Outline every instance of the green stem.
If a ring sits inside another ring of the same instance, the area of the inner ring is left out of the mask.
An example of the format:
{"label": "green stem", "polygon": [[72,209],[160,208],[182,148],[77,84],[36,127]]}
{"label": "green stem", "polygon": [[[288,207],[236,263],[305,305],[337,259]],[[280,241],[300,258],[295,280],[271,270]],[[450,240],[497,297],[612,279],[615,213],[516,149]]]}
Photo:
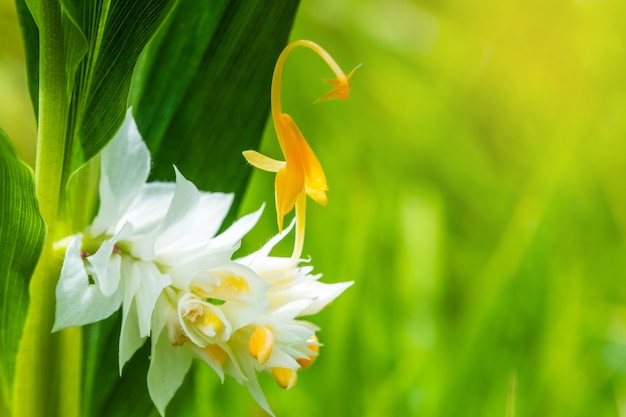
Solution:
{"label": "green stem", "polygon": [[[74,391],[70,398],[65,398],[71,393],[62,391],[71,389],[62,380],[69,377],[76,377],[75,372],[64,375],[69,369],[77,370],[76,366],[66,362],[69,356],[67,348],[74,341],[80,342],[80,333],[51,334],[55,311],[55,289],[63,259],[54,256],[52,245],[57,233],[57,218],[62,187],[63,167],[69,102],[66,89],[65,54],[61,6],[58,0],[39,0],[37,12],[40,37],[40,63],[37,153],[35,172],[35,182],[40,211],[47,225],[47,236],[43,251],[30,283],[30,306],[18,352],[17,360],[12,412],[13,416],[32,417],[60,415],[78,416],[79,391]],[[76,363],[81,355],[74,355],[70,362]],[[78,347],[72,347],[74,353]]]}

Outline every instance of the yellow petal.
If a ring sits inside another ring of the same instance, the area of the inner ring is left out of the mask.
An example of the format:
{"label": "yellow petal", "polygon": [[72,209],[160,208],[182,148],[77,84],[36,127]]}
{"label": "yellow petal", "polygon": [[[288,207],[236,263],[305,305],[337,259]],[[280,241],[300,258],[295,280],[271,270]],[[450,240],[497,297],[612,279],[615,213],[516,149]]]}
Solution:
{"label": "yellow petal", "polygon": [[243,151],[243,155],[250,164],[255,167],[267,171],[272,172],[276,172],[284,166],[286,162],[275,160],[257,152],[252,150]]}
{"label": "yellow petal", "polygon": [[291,389],[296,384],[297,380],[297,374],[296,370],[288,368],[281,368],[277,367],[272,369],[272,375],[279,386],[280,387],[287,390]]}
{"label": "yellow petal", "polygon": [[298,196],[304,189],[304,178],[301,166],[294,164],[286,163],[288,164],[277,172],[275,182],[275,192],[277,216],[279,232],[282,232],[284,216],[292,210]]}
{"label": "yellow petal", "polygon": [[275,338],[271,330],[266,327],[258,327],[249,339],[248,348],[250,355],[256,359],[257,359],[258,363],[262,365],[269,359],[273,350]]}
{"label": "yellow petal", "polygon": [[324,190],[321,190],[317,188],[310,187],[309,188],[308,183],[305,188],[306,190],[306,194],[310,196],[314,201],[323,206],[327,206],[328,199],[326,194]]}
{"label": "yellow petal", "polygon": [[324,172],[319,161],[294,121],[288,114],[282,114],[280,119],[281,131],[285,138],[286,152],[286,156],[288,163],[301,165],[304,174],[307,194],[320,204],[325,205],[327,201],[325,193],[328,189]]}

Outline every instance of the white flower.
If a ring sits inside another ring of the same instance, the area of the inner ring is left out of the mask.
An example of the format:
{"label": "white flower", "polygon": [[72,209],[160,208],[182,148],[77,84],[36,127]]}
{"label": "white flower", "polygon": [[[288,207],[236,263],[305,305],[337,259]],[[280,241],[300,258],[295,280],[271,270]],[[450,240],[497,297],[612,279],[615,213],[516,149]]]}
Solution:
{"label": "white flower", "polygon": [[[210,365],[223,381],[226,373],[245,386],[262,408],[273,415],[259,383],[257,372],[269,371],[281,388],[290,389],[296,382],[298,369],[308,366],[318,354],[317,326],[299,318],[319,312],[353,283],[328,284],[320,282],[321,274],[312,275],[313,268],[300,259],[269,256],[272,249],[294,226],[293,222],[284,233],[273,238],[258,251],[245,257],[231,260],[241,240],[257,222],[263,209],[244,216],[223,232],[218,233],[234,199],[230,194],[201,192],[175,168],[176,183],[146,183],[150,168],[150,155],[128,110],[126,121],[101,154],[100,203],[99,210],[91,225],[82,232],[65,240],[67,248],[56,292],[57,303],[54,330],[96,322],[106,318],[122,307],[122,323],[119,344],[119,371],[150,335],[152,352],[147,379],[149,393],[161,416],[181,384],[195,357]],[[303,243],[296,238],[296,250]]]}
{"label": "white flower", "polygon": [[[211,366],[223,381],[225,372],[242,382],[246,380],[235,358],[230,345],[232,333],[258,319],[269,306],[264,293],[269,286],[247,267],[231,262],[227,262],[216,269],[199,270],[184,288],[169,287],[160,298],[153,314],[152,345],[152,358],[148,374],[148,384],[149,392],[160,413],[164,413],[165,408],[182,382],[193,356],[197,357]],[[180,355],[189,355],[189,361],[183,361]],[[163,380],[169,381],[164,385]]]}
{"label": "white flower", "polygon": [[235,260],[240,264],[245,265],[256,272],[260,277],[271,285],[267,293],[271,309],[281,308],[295,301],[306,300],[311,301],[295,316],[299,317],[316,314],[335,299],[346,289],[352,285],[354,281],[330,284],[319,282],[322,274],[310,275],[314,267],[308,266],[299,266],[300,263],[309,261],[283,257],[269,256],[272,250],[293,227],[293,222],[283,234],[276,235],[271,239],[259,250],[243,258]]}
{"label": "white flower", "polygon": [[[141,345],[150,332],[150,318],[155,301],[163,289],[172,281],[152,263],[134,256],[130,242],[139,235],[159,224],[174,193],[174,186],[157,186],[146,188],[145,184],[150,168],[150,156],[133,120],[129,109],[125,122],[101,154],[101,173],[99,186],[100,206],[98,213],[91,226],[82,233],[74,236],[67,249],[56,291],[56,315],[53,331],[99,321],[109,316],[123,305],[122,326],[120,341],[120,368]],[[146,196],[156,203],[150,216],[142,217],[133,206],[140,205]],[[130,213],[143,221],[130,223],[126,218]]]}
{"label": "white flower", "polygon": [[206,269],[221,265],[230,260],[241,239],[257,221],[262,209],[242,218],[222,234],[216,235],[232,203],[232,195],[201,192],[176,169],[176,183],[146,183],[150,166],[150,155],[137,129],[129,109],[126,120],[116,135],[101,153],[100,202],[99,212],[92,223],[84,232],[73,237],[68,246],[56,292],[57,303],[54,330],[96,322],[109,316],[123,306],[119,362],[120,370],[150,334],[152,313],[156,302],[163,289],[174,283],[189,282],[199,268]]}
{"label": "white flower", "polygon": [[[161,296],[154,311],[152,323],[152,350],[148,381],[149,392],[161,415],[182,382],[194,356],[213,368],[223,381],[226,373],[245,386],[263,409],[273,415],[259,383],[257,373],[266,370],[270,372],[281,387],[289,389],[296,383],[298,369],[312,363],[318,353],[319,344],[315,335],[318,327],[297,317],[317,313],[353,283],[324,284],[318,281],[321,275],[311,275],[312,266],[299,267],[297,259],[269,256],[274,247],[286,233],[272,239],[258,251],[238,260],[226,262],[222,266],[205,269],[199,266],[193,274],[187,271],[184,279],[175,279]],[[292,223],[287,232],[294,228]]]}

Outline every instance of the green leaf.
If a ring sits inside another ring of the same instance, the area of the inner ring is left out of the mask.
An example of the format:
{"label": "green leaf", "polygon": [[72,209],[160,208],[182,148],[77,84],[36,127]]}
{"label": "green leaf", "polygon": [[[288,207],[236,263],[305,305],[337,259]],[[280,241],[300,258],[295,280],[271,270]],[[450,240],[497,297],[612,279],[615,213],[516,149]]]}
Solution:
{"label": "green leaf", "polygon": [[[67,176],[99,152],[112,137],[123,121],[127,106],[132,76],[137,61],[145,46],[156,32],[175,4],[175,0],[118,0],[100,1],[66,0],[62,2],[68,18],[66,23],[72,22],[81,32],[88,46],[88,51],[78,66],[73,88],[68,145],[73,146],[71,167],[65,170]],[[72,71],[72,62],[80,53],[80,42],[75,33],[70,32],[66,37],[68,64],[68,71]]]}
{"label": "green leaf", "polygon": [[81,415],[109,417],[122,416],[141,416],[158,415],[147,393],[147,386],[146,377],[149,365],[150,343],[145,344],[126,365],[120,378],[118,371],[118,345],[121,323],[121,315],[115,315],[101,322],[84,327],[83,337],[84,341],[84,378],[82,411]]}
{"label": "green leaf", "polygon": [[2,386],[2,402],[6,409],[11,402],[12,388],[15,370],[15,362],[18,345],[21,337],[29,301],[29,283],[42,249],[46,232],[45,224],[39,212],[34,187],[33,174],[29,167],[19,160],[7,136],[0,129],[0,243],[0,315],[0,375]]}
{"label": "green leaf", "polygon": [[16,7],[21,30],[22,37],[24,45],[25,58],[27,71],[27,81],[29,94],[35,115],[37,115],[38,109],[39,68],[39,32],[37,26],[25,1],[23,0],[16,0]]}
{"label": "green leaf", "polygon": [[[177,0],[60,0],[62,7],[61,25],[63,32],[62,48],[69,112],[67,120],[63,120],[66,134],[62,186],[64,188],[70,176],[103,148],[122,123],[128,105],[131,82],[137,61],[145,47],[175,6]],[[39,98],[40,50],[38,19],[40,0],[16,0],[16,4],[24,41],[27,66],[28,86],[35,113],[38,113]]]}
{"label": "green leaf", "polygon": [[[219,2],[182,0],[172,18],[151,43],[139,71],[138,85],[133,101],[135,117],[153,156],[154,166],[151,176],[154,180],[174,180],[173,164],[202,190],[236,192],[236,206],[243,193],[251,170],[240,152],[258,146],[269,113],[271,76],[276,59],[287,41],[298,2],[272,2],[267,0]],[[211,10],[219,19],[199,13],[199,10]]]}

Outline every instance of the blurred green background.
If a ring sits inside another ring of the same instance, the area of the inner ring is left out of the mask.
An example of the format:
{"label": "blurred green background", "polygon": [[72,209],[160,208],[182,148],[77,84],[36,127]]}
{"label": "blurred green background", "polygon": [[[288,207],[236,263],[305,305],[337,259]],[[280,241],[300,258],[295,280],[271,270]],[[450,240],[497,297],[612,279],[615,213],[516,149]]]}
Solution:
{"label": "blurred green background", "polygon": [[[309,199],[305,251],[326,282],[354,280],[356,284],[312,321],[320,325],[321,356],[312,368],[300,372],[297,387],[286,392],[276,388],[270,377],[262,378],[270,402],[278,416],[626,416],[626,186],[626,27],[626,2],[618,0],[437,1],[429,0],[303,0],[290,39],[313,39],[331,53],[346,72],[360,63],[364,64],[354,75],[351,100],[312,104],[328,87],[319,80],[333,75],[311,51],[297,50],[287,62],[282,107],[294,117],[324,166],[330,187],[328,207],[318,207]],[[11,0],[0,2],[0,125],[16,142],[21,156],[33,163],[34,120],[26,92],[21,43]],[[263,415],[245,390],[229,379],[224,386],[203,366],[197,378],[216,387],[213,392],[198,390],[208,416]],[[276,231],[273,203],[273,174],[254,172],[241,212],[250,212],[265,200],[270,204],[259,225],[245,241],[243,251],[252,251]],[[281,156],[270,124],[260,150],[269,156]]]}

